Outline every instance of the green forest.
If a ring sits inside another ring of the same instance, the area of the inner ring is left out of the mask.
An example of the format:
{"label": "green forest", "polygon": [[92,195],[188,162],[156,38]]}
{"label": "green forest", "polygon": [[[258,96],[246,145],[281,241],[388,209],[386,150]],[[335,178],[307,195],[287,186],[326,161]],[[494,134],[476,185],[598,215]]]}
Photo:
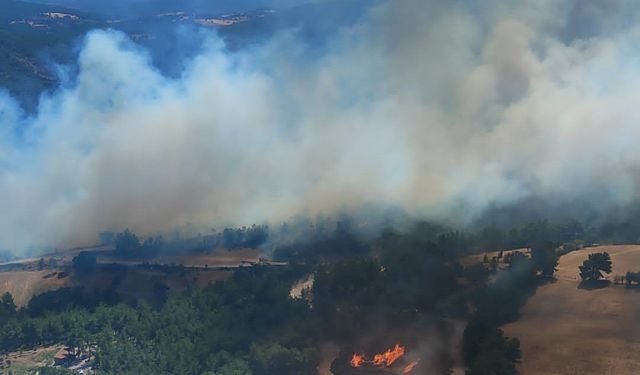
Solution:
{"label": "green forest", "polygon": [[[326,342],[339,343],[342,358],[372,344],[362,340],[366,336],[376,337],[379,345],[393,345],[387,332],[394,332],[409,344],[420,342],[422,333],[432,329],[435,321],[463,320],[469,322],[464,333],[464,360],[470,374],[516,374],[515,365],[521,356],[518,339],[505,337],[499,326],[517,319],[520,309],[540,284],[548,281],[557,263],[560,241],[548,241],[554,232],[559,240],[565,231],[553,229],[548,222],[537,222],[499,236],[505,241],[526,241],[532,248],[531,257],[518,252],[499,260],[508,266],[500,272],[490,262],[465,268],[457,261],[462,247],[488,240],[491,230],[468,236],[421,222],[406,232],[387,230],[372,240],[362,240],[344,225],[302,246],[288,245],[275,251],[290,262],[290,266],[279,268],[258,266],[237,270],[229,281],[214,283],[205,288],[189,288],[182,292],[174,292],[159,284],[151,300],[125,301],[112,290],[89,290],[85,288],[65,288],[35,296],[25,308],[17,309],[10,294],[1,299],[0,348],[8,352],[61,343],[72,348],[74,355],[91,358],[92,368],[99,374],[216,374],[223,375],[314,374],[323,356],[319,348]],[[294,283],[310,273],[316,278],[313,288],[298,299],[291,298],[289,292]],[[451,353],[442,352],[443,369],[452,363]],[[351,250],[338,257],[335,248]],[[76,267],[82,267],[87,260],[76,260]],[[303,250],[292,254],[293,247]],[[571,243],[577,238],[563,238]],[[51,368],[43,371],[62,371]]]}

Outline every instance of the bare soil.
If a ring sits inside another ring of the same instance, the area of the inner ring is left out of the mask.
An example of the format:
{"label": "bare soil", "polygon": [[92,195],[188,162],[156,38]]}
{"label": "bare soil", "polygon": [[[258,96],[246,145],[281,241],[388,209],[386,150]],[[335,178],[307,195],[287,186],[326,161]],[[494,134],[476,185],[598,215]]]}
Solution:
{"label": "bare soil", "polygon": [[558,269],[556,282],[539,287],[536,293],[527,303],[519,320],[504,327],[506,335],[520,338],[523,357],[519,369],[522,375],[611,375],[640,374],[640,288],[611,285],[604,288],[591,290],[579,288],[580,280],[578,268],[590,253],[607,251],[612,256],[613,271],[607,278],[613,281],[614,275],[623,275],[628,271],[640,271],[640,245],[625,245],[620,246],[602,246],[582,249],[561,257]]}

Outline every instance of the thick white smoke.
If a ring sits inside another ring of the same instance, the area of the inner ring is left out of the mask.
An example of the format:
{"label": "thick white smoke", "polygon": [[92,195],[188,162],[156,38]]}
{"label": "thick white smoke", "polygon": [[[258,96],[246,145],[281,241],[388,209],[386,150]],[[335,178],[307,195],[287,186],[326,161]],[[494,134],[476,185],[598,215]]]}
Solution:
{"label": "thick white smoke", "polygon": [[24,117],[10,98],[0,95],[0,244],[17,250],[32,245],[66,245],[90,242],[100,230],[129,228],[144,233],[165,231],[187,222],[210,225],[281,220],[297,213],[333,212],[370,203],[400,207],[418,216],[469,218],[491,205],[509,204],[534,195],[561,200],[593,198],[599,206],[622,205],[637,198],[640,157],[637,100],[640,96],[640,28],[633,25],[639,6],[627,1],[615,1],[606,9],[596,1],[489,1],[485,2],[394,0],[375,7],[361,23],[337,33],[322,54],[306,51],[293,30],[281,33],[266,45],[241,53],[227,54],[214,36],[178,79],[166,78],[153,67],[147,55],[114,31],[94,31],[87,36],[79,59],[79,75],[72,86],[42,100],[37,116]]}

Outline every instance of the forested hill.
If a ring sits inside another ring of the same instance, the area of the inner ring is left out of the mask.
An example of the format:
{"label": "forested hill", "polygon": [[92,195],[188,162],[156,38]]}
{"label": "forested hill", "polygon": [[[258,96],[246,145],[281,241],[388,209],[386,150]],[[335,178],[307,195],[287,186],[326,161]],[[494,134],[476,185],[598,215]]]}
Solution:
{"label": "forested hill", "polygon": [[58,79],[52,67],[54,61],[61,64],[71,63],[73,56],[73,42],[92,28],[100,27],[105,24],[99,17],[59,6],[43,5],[11,0],[0,0],[0,88],[5,88],[26,107],[33,107],[41,91],[55,88],[58,84]]}
{"label": "forested hill", "polygon": [[247,11],[269,6],[273,1],[265,0],[235,0],[231,1],[227,0],[113,0],[109,1],[99,0],[32,0],[33,2],[45,4],[54,4],[103,15],[114,18],[135,18],[178,11],[204,13],[223,13]]}
{"label": "forested hill", "polygon": [[[381,0],[326,1],[319,4],[302,4],[276,11],[264,9],[245,10],[246,6],[238,5],[237,13],[214,12],[214,8],[194,8],[176,1],[154,2],[159,4],[167,3],[163,10],[172,10],[179,13],[165,13],[155,12],[139,17],[125,8],[121,13],[93,13],[51,4],[39,4],[13,0],[0,0],[0,90],[5,89],[29,111],[35,110],[39,96],[44,91],[55,89],[59,85],[58,66],[63,66],[67,74],[72,78],[75,71],[76,54],[82,37],[90,30],[104,28],[116,29],[130,35],[132,40],[148,50],[156,67],[166,75],[178,76],[184,67],[184,61],[199,51],[200,45],[197,37],[185,41],[184,30],[191,30],[190,34],[195,36],[202,35],[197,29],[203,29],[217,33],[226,41],[229,48],[235,50],[264,41],[281,29],[295,29],[310,48],[320,48],[339,29],[354,23],[373,5]],[[72,1],[62,3],[74,5]]]}

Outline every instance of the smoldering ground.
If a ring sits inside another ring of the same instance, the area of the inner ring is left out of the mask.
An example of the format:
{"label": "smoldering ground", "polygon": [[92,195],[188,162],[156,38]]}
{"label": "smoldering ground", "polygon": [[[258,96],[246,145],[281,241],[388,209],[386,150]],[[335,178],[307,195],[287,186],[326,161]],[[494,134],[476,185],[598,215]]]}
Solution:
{"label": "smoldering ground", "polygon": [[264,44],[229,54],[215,34],[208,37],[197,56],[189,59],[179,77],[166,77],[153,66],[148,54],[114,31],[93,31],[86,36],[78,61],[78,74],[70,85],[41,100],[37,115],[24,115],[8,95],[0,97],[0,245],[18,250],[31,245],[64,245],[88,242],[101,230],[129,227],[143,233],[164,231],[186,222],[206,224],[277,221],[298,213],[346,211],[370,203],[401,208],[416,216],[467,222],[489,207],[512,204],[536,196],[548,202],[587,201],[599,211],[636,201],[640,150],[634,143],[640,132],[636,99],[640,91],[639,28],[635,26],[640,6],[630,1],[616,1],[603,8],[598,1],[491,1],[487,2],[396,0],[377,5],[357,24],[334,31],[320,53],[297,38],[296,30],[284,30]]}

